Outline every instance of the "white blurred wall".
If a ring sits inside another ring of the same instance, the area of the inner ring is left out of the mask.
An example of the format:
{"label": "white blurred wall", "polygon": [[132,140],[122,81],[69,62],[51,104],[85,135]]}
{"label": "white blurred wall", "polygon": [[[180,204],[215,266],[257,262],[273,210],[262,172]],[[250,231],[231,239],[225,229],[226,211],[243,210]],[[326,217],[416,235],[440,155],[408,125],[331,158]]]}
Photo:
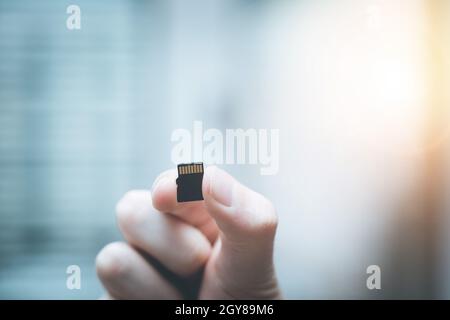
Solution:
{"label": "white blurred wall", "polygon": [[[115,1],[104,10],[101,4],[79,1],[87,19],[80,34],[69,36],[66,31],[52,27],[59,22],[58,7],[47,1],[40,10],[27,11],[27,2],[16,4],[1,1],[3,17],[0,59],[5,62],[7,74],[2,83],[15,89],[0,91],[2,108],[0,121],[10,124],[1,131],[3,163],[1,172],[2,188],[1,210],[3,238],[0,248],[6,257],[0,266],[0,297],[37,298],[96,298],[101,291],[93,267],[94,255],[106,242],[120,239],[114,220],[114,203],[128,188],[147,188],[159,171],[170,167],[171,133],[178,128],[192,129],[193,121],[201,120],[206,128],[280,129],[280,170],[276,176],[260,176],[258,166],[224,166],[245,183],[264,194],[274,202],[279,212],[280,223],[276,246],[276,266],[286,298],[374,298],[396,296],[398,282],[382,282],[383,292],[369,292],[365,287],[367,265],[381,265],[382,274],[392,274],[393,259],[397,257],[411,280],[416,275],[415,266],[408,267],[408,259],[395,256],[397,229],[403,222],[399,207],[409,204],[420,180],[423,163],[422,137],[427,100],[425,0],[266,1],[174,0],[168,2]],[[80,262],[89,281],[88,289],[80,293],[66,293],[64,265]],[[398,248],[413,251],[417,236],[399,234],[407,244]],[[448,260],[448,237],[442,237],[442,255]],[[26,237],[30,230],[48,235],[48,239]],[[448,284],[450,267],[441,269]],[[40,160],[35,166],[22,159]],[[443,296],[449,297],[449,286],[443,289]],[[22,126],[29,129],[15,136]],[[27,21],[15,27],[14,21]],[[41,21],[41,28],[30,28]],[[39,281],[47,283],[43,291]],[[408,284],[404,288],[421,289]]]}

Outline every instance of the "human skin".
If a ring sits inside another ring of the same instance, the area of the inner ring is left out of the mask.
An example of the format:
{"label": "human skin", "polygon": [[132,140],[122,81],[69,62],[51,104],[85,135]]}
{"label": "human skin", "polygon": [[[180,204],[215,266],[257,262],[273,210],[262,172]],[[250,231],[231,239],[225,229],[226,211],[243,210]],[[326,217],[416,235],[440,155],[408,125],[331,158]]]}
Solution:
{"label": "human skin", "polygon": [[[273,247],[277,224],[277,215],[271,202],[258,193],[244,186],[226,172],[216,167],[212,166],[205,169],[202,188],[204,201],[178,203],[176,199],[176,170],[170,170],[162,173],[155,181],[151,190],[133,190],[126,193],[118,203],[116,209],[118,225],[124,237],[125,242],[116,242],[109,244],[101,250],[96,259],[97,273],[107,292],[106,298],[121,299],[177,299],[186,298],[186,293],[175,283],[185,280],[197,288],[194,298],[205,299],[280,299],[281,295],[276,278],[273,261]],[[174,276],[168,278],[168,273]]]}

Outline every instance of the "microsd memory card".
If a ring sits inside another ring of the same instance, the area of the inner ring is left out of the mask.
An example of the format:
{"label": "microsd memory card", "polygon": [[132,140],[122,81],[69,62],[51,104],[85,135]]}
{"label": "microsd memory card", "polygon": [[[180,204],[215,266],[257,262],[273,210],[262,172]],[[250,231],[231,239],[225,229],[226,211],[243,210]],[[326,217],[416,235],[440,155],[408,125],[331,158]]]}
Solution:
{"label": "microsd memory card", "polygon": [[185,202],[203,200],[202,189],[202,183],[204,171],[203,163],[192,163],[188,164],[178,164],[178,178],[176,179],[177,187],[177,202]]}

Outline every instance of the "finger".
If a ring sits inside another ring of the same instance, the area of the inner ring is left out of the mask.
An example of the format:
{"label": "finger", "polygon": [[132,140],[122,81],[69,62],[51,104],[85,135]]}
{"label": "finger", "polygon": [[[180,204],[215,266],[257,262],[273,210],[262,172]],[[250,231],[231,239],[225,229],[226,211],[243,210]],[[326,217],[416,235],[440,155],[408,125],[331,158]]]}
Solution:
{"label": "finger", "polygon": [[230,175],[224,171],[214,166],[206,168],[203,184],[203,193],[205,200],[205,206],[218,225],[224,236],[232,242],[245,243],[252,246],[261,247],[262,244],[267,245],[271,245],[274,237],[277,225],[277,216],[274,208],[270,201],[260,194],[242,185]]}
{"label": "finger", "polygon": [[160,211],[172,214],[201,230],[210,241],[212,243],[216,240],[218,233],[218,229],[214,221],[208,213],[206,209],[203,201],[184,202],[180,203],[177,200],[177,184],[176,186],[177,171],[174,169],[163,172],[155,181],[152,188],[152,196],[154,208]]}
{"label": "finger", "polygon": [[124,243],[116,242],[108,245],[99,253],[96,259],[96,266],[98,275],[108,292],[107,298],[126,299],[177,299],[181,298],[180,293],[159,274],[141,255],[128,245]]}
{"label": "finger", "polygon": [[277,224],[277,216],[272,204],[260,194],[245,187],[224,171],[216,167],[208,167],[205,172],[203,183],[203,193],[207,210],[215,220],[220,230],[221,250],[215,250],[217,262],[217,270],[230,286],[240,287],[244,282],[248,287],[255,286],[277,287],[272,284],[275,277],[273,267],[273,245]]}
{"label": "finger", "polygon": [[156,259],[167,268],[178,275],[185,276],[192,274],[204,265],[210,254],[211,249],[211,245],[207,238],[196,228],[171,215],[158,212],[152,208],[152,200],[150,192],[145,190],[135,190],[127,193],[119,202],[116,209],[119,227],[127,241],[131,244],[141,249]]}
{"label": "finger", "polygon": [[117,300],[113,297],[112,297],[110,293],[106,292],[97,300]]}

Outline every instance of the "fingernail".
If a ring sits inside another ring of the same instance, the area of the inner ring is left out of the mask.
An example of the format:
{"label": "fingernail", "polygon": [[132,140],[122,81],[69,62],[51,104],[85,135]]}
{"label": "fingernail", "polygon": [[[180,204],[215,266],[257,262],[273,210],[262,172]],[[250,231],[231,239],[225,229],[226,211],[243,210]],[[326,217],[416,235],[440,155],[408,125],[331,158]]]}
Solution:
{"label": "fingernail", "polygon": [[210,193],[213,198],[220,203],[226,206],[232,206],[233,200],[233,194],[235,179],[224,171],[214,166],[207,168],[206,173],[207,181]]}

